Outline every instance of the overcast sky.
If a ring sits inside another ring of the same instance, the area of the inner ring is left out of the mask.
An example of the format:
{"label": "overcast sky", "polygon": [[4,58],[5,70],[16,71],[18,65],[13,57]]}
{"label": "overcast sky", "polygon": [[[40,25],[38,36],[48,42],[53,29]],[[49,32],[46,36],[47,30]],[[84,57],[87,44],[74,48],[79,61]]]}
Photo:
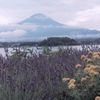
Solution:
{"label": "overcast sky", "polygon": [[0,0],[0,25],[11,23],[14,23],[31,16],[32,15],[36,13],[42,13],[52,18],[57,21],[67,25],[81,27],[85,28],[96,29],[100,30],[100,0]]}

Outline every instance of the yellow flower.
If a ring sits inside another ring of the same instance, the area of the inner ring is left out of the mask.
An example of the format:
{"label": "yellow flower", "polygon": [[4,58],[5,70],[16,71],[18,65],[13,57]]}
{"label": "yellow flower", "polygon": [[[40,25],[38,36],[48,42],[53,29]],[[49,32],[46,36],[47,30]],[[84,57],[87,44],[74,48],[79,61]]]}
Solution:
{"label": "yellow flower", "polygon": [[87,59],[87,63],[92,63],[94,61],[91,59]]}
{"label": "yellow flower", "polygon": [[81,82],[87,81],[90,77],[88,76],[84,76],[86,77],[81,78]]}
{"label": "yellow flower", "polygon": [[88,64],[87,63],[86,68],[90,68],[92,65],[93,64]]}
{"label": "yellow flower", "polygon": [[94,53],[91,51],[89,51],[88,54],[91,55]]}
{"label": "yellow flower", "polygon": [[88,59],[87,57],[82,60],[86,61],[88,60]]}
{"label": "yellow flower", "polygon": [[95,70],[90,70],[89,75],[92,76],[99,75],[99,72],[93,71]]}
{"label": "yellow flower", "polygon": [[88,57],[88,55],[84,56],[86,55],[82,55],[81,58],[82,60],[87,61]]}
{"label": "yellow flower", "polygon": [[100,56],[98,55],[94,55],[93,58],[95,60],[100,59]]}
{"label": "yellow flower", "polygon": [[98,52],[93,52],[93,56],[98,55]]}
{"label": "yellow flower", "polygon": [[79,68],[83,65],[79,64],[78,64],[75,66],[75,68]]}
{"label": "yellow flower", "polygon": [[65,82],[70,80],[70,78],[63,78],[62,81]]}
{"label": "yellow flower", "polygon": [[83,55],[82,54],[81,59],[85,59],[86,57],[87,56]]}
{"label": "yellow flower", "polygon": [[70,89],[74,89],[75,88],[75,84],[73,83],[72,83],[67,87]]}
{"label": "yellow flower", "polygon": [[68,84],[69,85],[73,83],[74,84],[76,80],[75,79],[71,79]]}
{"label": "yellow flower", "polygon": [[99,59],[100,59],[100,55],[99,57],[100,53],[100,52],[94,52],[93,55],[93,59],[96,59],[94,60]]}
{"label": "yellow flower", "polygon": [[100,100],[100,96],[96,96],[95,99],[96,100]]}
{"label": "yellow flower", "polygon": [[86,80],[87,79],[91,78],[89,76],[85,76]]}
{"label": "yellow flower", "polygon": [[86,67],[84,70],[84,72],[89,73],[91,69]]}
{"label": "yellow flower", "polygon": [[87,80],[84,76],[82,79],[81,77],[81,82],[83,82]]}
{"label": "yellow flower", "polygon": [[89,68],[92,70],[96,70],[94,69],[100,68],[100,67],[96,65],[97,66],[93,65]]}

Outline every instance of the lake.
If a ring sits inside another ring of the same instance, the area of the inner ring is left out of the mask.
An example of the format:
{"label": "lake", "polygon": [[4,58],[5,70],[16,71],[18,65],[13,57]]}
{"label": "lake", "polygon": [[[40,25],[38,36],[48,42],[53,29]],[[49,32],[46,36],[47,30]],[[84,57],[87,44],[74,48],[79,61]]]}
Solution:
{"label": "lake", "polygon": [[[60,48],[65,48],[63,49],[70,48],[75,49],[82,50],[83,45],[82,47],[82,45],[78,45],[74,46],[59,46],[49,47],[52,51],[56,51]],[[37,53],[42,51],[44,49],[41,49],[41,47],[36,48],[38,47],[30,47],[28,48],[33,49],[33,53]],[[4,56],[5,56],[5,53],[4,48],[0,48],[0,54]],[[13,52],[13,48],[8,48],[9,53],[10,55],[12,50]],[[92,48],[95,48],[96,46],[96,45],[92,45]],[[100,45],[97,45],[97,47],[99,47],[100,49]],[[87,45],[85,46],[89,46],[91,45]]]}

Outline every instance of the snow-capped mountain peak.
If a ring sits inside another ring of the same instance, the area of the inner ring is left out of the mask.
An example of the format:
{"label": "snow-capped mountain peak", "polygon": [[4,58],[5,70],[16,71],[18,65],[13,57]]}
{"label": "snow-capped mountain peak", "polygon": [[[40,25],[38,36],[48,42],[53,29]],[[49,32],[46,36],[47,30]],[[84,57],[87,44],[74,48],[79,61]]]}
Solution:
{"label": "snow-capped mountain peak", "polygon": [[20,22],[19,23],[19,24],[23,24],[28,23],[39,25],[45,25],[48,26],[46,25],[58,26],[62,26],[64,25],[54,20],[43,14],[39,13],[38,13],[36,14],[35,14],[28,18]]}

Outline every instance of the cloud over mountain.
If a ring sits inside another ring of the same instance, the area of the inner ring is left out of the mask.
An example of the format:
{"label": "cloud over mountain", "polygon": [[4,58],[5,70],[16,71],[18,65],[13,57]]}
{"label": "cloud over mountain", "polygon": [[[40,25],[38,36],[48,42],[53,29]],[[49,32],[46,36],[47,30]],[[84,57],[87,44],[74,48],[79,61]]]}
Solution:
{"label": "cloud over mountain", "polygon": [[[35,41],[43,39],[50,37],[57,37],[66,36],[72,38],[84,38],[95,37],[95,38],[100,36],[100,31],[95,30],[91,30],[82,28],[72,27],[67,26],[58,22],[43,14],[39,13],[40,14],[36,14],[29,17],[23,20],[18,23],[14,24],[4,25],[0,26],[0,40],[13,41]],[[79,21],[78,19],[77,22]],[[80,21],[82,21],[81,19]]]}
{"label": "cloud over mountain", "polygon": [[23,30],[16,30],[12,31],[0,32],[0,38],[9,38],[9,39],[21,37],[25,36],[27,32]]}

